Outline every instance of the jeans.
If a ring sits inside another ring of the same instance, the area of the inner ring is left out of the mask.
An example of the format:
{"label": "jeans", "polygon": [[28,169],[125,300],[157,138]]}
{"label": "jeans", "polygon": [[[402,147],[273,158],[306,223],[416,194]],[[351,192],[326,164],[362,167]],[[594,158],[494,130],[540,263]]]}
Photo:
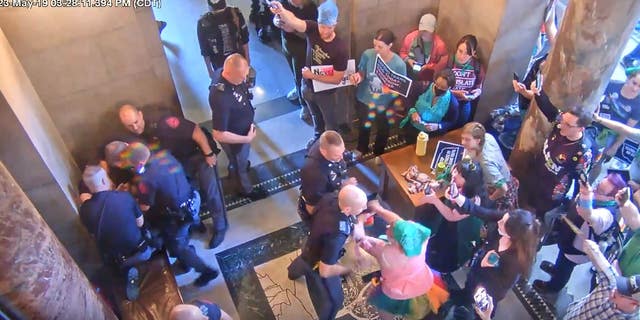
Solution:
{"label": "jeans", "polygon": [[[389,106],[381,110],[375,106],[372,108],[357,100],[357,109],[362,112],[360,119],[361,125],[358,140],[357,150],[364,154],[369,151],[369,139],[372,125],[375,123],[377,130],[374,146],[374,154],[379,155],[383,154],[388,141],[390,126],[390,118],[394,115],[388,116],[386,112]],[[374,115],[372,119],[368,117],[372,112]],[[370,122],[370,126],[367,122]]]}
{"label": "jeans", "polygon": [[335,90],[326,91],[315,93],[312,88],[308,87],[305,80],[302,82],[302,89],[303,97],[308,107],[312,117],[314,126],[314,138],[317,139],[326,130],[333,130],[338,131],[339,127],[340,112],[345,110],[338,110],[338,92]]}

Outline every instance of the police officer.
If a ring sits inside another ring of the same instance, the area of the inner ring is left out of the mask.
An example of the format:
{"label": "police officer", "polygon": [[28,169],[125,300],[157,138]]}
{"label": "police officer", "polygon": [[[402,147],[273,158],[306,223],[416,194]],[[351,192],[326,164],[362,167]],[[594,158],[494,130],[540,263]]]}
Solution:
{"label": "police officer", "polygon": [[340,276],[349,272],[349,268],[339,264],[338,260],[346,240],[354,228],[355,216],[367,208],[367,198],[365,192],[353,185],[347,185],[342,188],[338,194],[334,193],[326,194],[317,205],[316,211],[310,234],[300,256],[294,260],[288,268],[288,278],[294,280],[304,275],[307,280],[307,284],[310,291],[318,293],[319,299],[315,298],[313,302],[320,320],[334,319],[338,311],[342,308],[344,299]]}
{"label": "police officer", "polygon": [[206,265],[202,259],[197,255],[193,246],[189,246],[189,227],[192,223],[197,223],[199,218],[200,198],[198,193],[190,186],[179,162],[167,150],[161,150],[153,154],[143,143],[133,142],[124,151],[124,164],[132,169],[136,173],[135,183],[138,195],[138,202],[142,211],[149,213],[161,230],[161,234],[171,255],[176,257],[187,269],[194,268],[201,275],[193,282],[197,286],[204,286],[218,275],[218,271]]}
{"label": "police officer", "polygon": [[334,192],[338,190],[344,185],[357,185],[357,180],[353,177],[347,177],[346,164],[343,158],[345,148],[343,140],[339,133],[333,130],[329,130],[324,132],[316,142],[311,146],[307,155],[301,171],[301,184],[298,210],[302,220],[309,226],[314,208],[325,194]]}
{"label": "police officer", "polygon": [[87,166],[83,173],[83,182],[92,194],[90,198],[82,203],[80,210],[80,218],[83,224],[96,241],[105,263],[116,266],[127,273],[127,299],[136,300],[138,293],[137,283],[133,280],[139,276],[135,265],[140,262],[148,260],[154,250],[146,240],[141,229],[144,223],[144,218],[134,198],[128,192],[112,191],[112,183],[104,169],[99,166]]}
{"label": "police officer", "polygon": [[239,54],[233,54],[226,58],[220,79],[210,89],[209,101],[212,112],[213,136],[221,145],[229,160],[229,175],[238,185],[240,195],[249,198],[254,201],[268,196],[266,190],[260,187],[253,188],[248,175],[249,165],[248,160],[251,142],[256,136],[256,128],[253,123],[255,112],[250,100],[250,95],[248,87],[245,81],[249,70],[249,66],[246,59]]}
{"label": "police officer", "polygon": [[193,122],[181,117],[167,115],[145,119],[142,111],[130,104],[123,104],[119,110],[119,118],[124,127],[135,136],[128,138],[129,142],[141,140],[148,144],[159,143],[161,148],[168,149],[175,158],[179,160],[193,184],[197,184],[205,200],[206,206],[211,215],[213,224],[213,234],[209,244],[209,248],[215,248],[223,241],[228,224],[223,198],[216,167],[217,159],[216,155],[219,151],[214,140],[208,138],[204,131]]}

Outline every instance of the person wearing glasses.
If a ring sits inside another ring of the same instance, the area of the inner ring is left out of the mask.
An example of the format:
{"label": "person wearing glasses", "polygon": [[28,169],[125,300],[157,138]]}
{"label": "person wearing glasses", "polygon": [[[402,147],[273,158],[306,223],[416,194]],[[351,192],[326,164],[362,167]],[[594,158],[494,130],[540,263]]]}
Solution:
{"label": "person wearing glasses", "polygon": [[[414,144],[417,139],[417,135],[422,131],[432,134],[441,134],[445,133],[454,127],[458,118],[458,101],[455,97],[450,89],[455,85],[456,77],[450,69],[445,69],[436,73],[434,77],[434,81],[430,83],[424,83],[416,82],[412,87],[408,97],[405,101],[405,105],[413,106],[408,110],[407,116],[400,121],[400,127],[403,128],[405,139],[409,144]],[[417,98],[413,98],[418,94]],[[427,85],[425,90],[424,85]]]}
{"label": "person wearing glasses", "polygon": [[537,178],[531,183],[526,199],[526,203],[535,209],[535,214],[543,222],[545,213],[562,204],[573,181],[577,184],[578,178],[581,172],[588,172],[594,155],[593,149],[594,143],[585,133],[585,128],[591,124],[591,114],[587,115],[577,107],[563,113],[551,103],[547,95],[534,86],[535,99],[538,106],[549,122],[553,124],[551,131],[545,140],[541,152],[535,155],[532,164],[532,174]]}

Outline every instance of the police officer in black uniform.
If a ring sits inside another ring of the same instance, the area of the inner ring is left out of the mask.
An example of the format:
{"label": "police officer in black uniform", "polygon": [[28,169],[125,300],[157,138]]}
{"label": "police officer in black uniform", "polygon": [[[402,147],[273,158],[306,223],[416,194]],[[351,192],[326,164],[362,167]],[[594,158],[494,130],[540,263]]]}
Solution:
{"label": "police officer in black uniform", "polygon": [[83,202],[80,208],[80,218],[83,224],[96,241],[105,263],[114,266],[127,273],[127,298],[134,301],[139,293],[135,282],[130,282],[139,276],[135,265],[150,258],[154,250],[147,241],[141,229],[144,223],[143,215],[135,200],[129,192],[112,191],[112,183],[104,169],[99,166],[87,166],[83,173],[83,182],[92,194],[90,198]]}
{"label": "police officer in black uniform", "polygon": [[260,187],[253,188],[248,173],[250,165],[248,161],[251,141],[256,137],[256,128],[253,123],[255,112],[250,100],[250,93],[246,80],[249,70],[249,66],[246,59],[239,54],[233,54],[226,58],[219,80],[210,88],[209,102],[212,112],[213,136],[221,145],[229,160],[229,176],[235,180],[239,188],[240,195],[247,197],[254,201],[268,196],[266,190]]}
{"label": "police officer in black uniform", "polygon": [[310,148],[300,173],[301,179],[300,195],[298,203],[299,206],[298,211],[302,220],[309,226],[311,222],[311,215],[313,214],[314,208],[325,194],[334,192],[339,190],[342,186],[347,184],[356,185],[357,181],[355,178],[347,176],[346,164],[343,158],[345,150],[344,142],[339,133],[335,131],[329,130],[324,132],[316,142]]}
{"label": "police officer in black uniform", "polygon": [[209,244],[209,248],[215,248],[222,242],[228,225],[221,187],[216,168],[217,159],[216,155],[220,152],[213,138],[193,122],[181,117],[172,115],[152,116],[145,118],[143,112],[130,104],[125,104],[120,107],[119,112],[120,121],[133,136],[124,138],[129,142],[141,141],[149,145],[159,143],[161,148],[169,150],[174,157],[181,163],[193,185],[197,185],[204,198],[206,207],[211,215],[213,224],[213,235]]}
{"label": "police officer in black uniform", "polygon": [[342,188],[339,193],[329,193],[322,197],[316,207],[316,211],[310,234],[300,256],[294,260],[288,268],[288,278],[294,280],[304,275],[310,292],[315,292],[317,295],[309,294],[319,299],[312,299],[320,320],[334,319],[338,311],[342,308],[344,299],[340,276],[349,272],[348,268],[337,263],[345,242],[354,229],[355,217],[367,208],[367,197],[364,191],[353,185],[347,185]]}
{"label": "police officer in black uniform", "polygon": [[176,257],[187,269],[194,268],[200,275],[193,284],[197,286],[204,286],[218,275],[218,271],[208,266],[204,262],[196,253],[194,247],[189,245],[189,226],[193,223],[197,223],[199,219],[200,198],[198,192],[190,186],[179,162],[167,150],[161,150],[152,154],[144,144],[137,142],[132,142],[123,153],[126,157],[123,162],[136,173],[135,183],[138,195],[138,201],[143,212],[149,212],[150,216],[161,231],[165,244],[171,255]]}

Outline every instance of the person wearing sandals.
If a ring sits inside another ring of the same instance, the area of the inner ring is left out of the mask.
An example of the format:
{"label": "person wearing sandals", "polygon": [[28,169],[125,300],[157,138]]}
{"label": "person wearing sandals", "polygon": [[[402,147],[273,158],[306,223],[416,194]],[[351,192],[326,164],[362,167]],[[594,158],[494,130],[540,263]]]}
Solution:
{"label": "person wearing sandals", "polygon": [[463,127],[461,137],[461,143],[464,147],[466,152],[471,158],[479,163],[482,169],[484,182],[487,187],[489,199],[495,202],[498,209],[514,209],[518,207],[517,202],[518,182],[516,178],[511,175],[509,167],[504,157],[498,144],[493,136],[487,133],[483,125],[477,122],[470,122]]}
{"label": "person wearing sandals", "polygon": [[381,268],[381,278],[371,281],[374,287],[368,298],[368,302],[377,308],[381,319],[394,319],[394,316],[402,316],[408,319],[421,319],[430,314],[437,314],[440,307],[448,298],[448,293],[439,275],[435,275],[425,262],[428,239],[431,233],[429,229],[415,222],[402,219],[395,213],[382,207],[377,200],[368,202],[368,209],[376,214],[389,224],[386,233],[388,242],[377,238],[367,237],[356,239],[360,247],[376,258]]}
{"label": "person wearing sandals", "polygon": [[377,55],[395,72],[402,75],[406,75],[406,65],[398,55],[391,50],[395,36],[389,29],[381,29],[376,32],[373,42],[373,47],[364,51],[360,59],[357,72],[350,76],[350,81],[357,86],[357,108],[361,113],[361,126],[358,138],[357,151],[362,154],[369,153],[369,142],[372,125],[376,124],[377,130],[373,152],[377,156],[383,154],[389,135],[389,129],[394,120],[394,109],[392,104],[398,95],[394,93],[384,92],[383,83],[374,71]]}

